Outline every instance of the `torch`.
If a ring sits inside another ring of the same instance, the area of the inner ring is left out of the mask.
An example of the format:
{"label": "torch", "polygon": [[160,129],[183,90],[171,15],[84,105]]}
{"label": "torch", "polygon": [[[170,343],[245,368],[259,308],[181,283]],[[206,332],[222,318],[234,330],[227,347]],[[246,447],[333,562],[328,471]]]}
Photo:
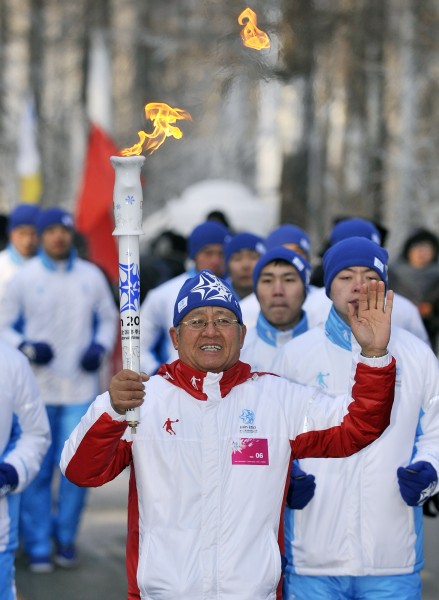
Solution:
{"label": "torch", "polygon": [[[113,235],[118,236],[119,260],[119,286],[122,357],[122,367],[140,373],[140,292],[139,237],[142,233],[142,211],[143,199],[140,172],[146,157],[139,156],[144,150],[151,154],[170,136],[179,139],[183,136],[182,130],[172,124],[181,119],[191,119],[190,113],[178,108],[173,108],[164,103],[150,103],[145,106],[145,116],[154,122],[154,129],[152,133],[138,132],[139,142],[121,152],[122,156],[112,156],[110,160],[115,170],[115,179],[113,201],[115,228]],[[126,419],[134,434],[140,421],[140,408],[126,410]]]}
{"label": "torch", "polygon": [[[140,373],[140,295],[139,236],[143,233],[142,226],[142,210],[143,200],[140,176],[140,170],[145,160],[144,156],[112,156],[110,160],[115,170],[115,179],[113,201],[115,228],[113,235],[118,236],[119,262],[119,285],[122,367]],[[126,419],[134,434],[139,423],[139,407],[126,410]]]}

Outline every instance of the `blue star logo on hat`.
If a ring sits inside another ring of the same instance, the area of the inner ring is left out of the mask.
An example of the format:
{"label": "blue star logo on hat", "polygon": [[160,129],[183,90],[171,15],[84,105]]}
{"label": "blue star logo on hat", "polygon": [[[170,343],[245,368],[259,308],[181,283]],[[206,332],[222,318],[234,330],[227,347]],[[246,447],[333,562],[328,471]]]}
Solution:
{"label": "blue star logo on hat", "polygon": [[190,293],[199,293],[202,300],[221,300],[225,302],[232,302],[232,294],[228,288],[215,276],[204,273],[200,275],[199,283],[190,290]]}
{"label": "blue star logo on hat", "polygon": [[181,320],[187,313],[196,308],[207,306],[216,306],[228,309],[235,314],[238,322],[242,325],[242,315],[239,303],[232,290],[228,286],[227,282],[222,280],[215,275],[211,271],[203,270],[193,277],[186,280],[179,292],[174,308],[174,316],[173,323],[175,328],[179,324]]}

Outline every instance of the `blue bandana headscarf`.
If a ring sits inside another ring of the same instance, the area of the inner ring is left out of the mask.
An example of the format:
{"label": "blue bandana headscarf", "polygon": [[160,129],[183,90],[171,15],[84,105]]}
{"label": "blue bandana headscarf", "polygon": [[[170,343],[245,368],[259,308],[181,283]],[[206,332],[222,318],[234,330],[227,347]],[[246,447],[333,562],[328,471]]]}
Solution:
{"label": "blue bandana headscarf", "polygon": [[180,290],[175,303],[173,323],[175,328],[188,313],[195,308],[207,306],[214,306],[226,308],[234,313],[240,324],[242,324],[242,315],[239,300],[226,282],[218,277],[208,270],[203,270],[196,275],[185,282]]}

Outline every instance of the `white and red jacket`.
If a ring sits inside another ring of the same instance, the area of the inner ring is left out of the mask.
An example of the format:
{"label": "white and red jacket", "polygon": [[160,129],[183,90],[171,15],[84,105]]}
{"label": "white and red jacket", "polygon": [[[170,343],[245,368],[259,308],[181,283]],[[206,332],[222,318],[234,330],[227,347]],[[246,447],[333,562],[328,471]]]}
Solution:
{"label": "white and red jacket", "polygon": [[[359,364],[352,392],[356,401],[345,408],[352,398],[344,396],[335,401],[317,390],[299,385],[270,374],[252,373],[249,365],[239,362],[223,373],[198,372],[179,361],[164,366],[145,384],[146,394],[136,435],[131,434],[123,417],[112,410],[108,392],[99,396],[65,444],[61,460],[61,470],[72,482],[82,486],[99,486],[114,478],[127,466],[131,466],[127,547],[128,599],[181,600],[274,600],[281,573],[281,564],[278,540],[282,506],[291,459],[295,457],[348,456],[374,441],[389,424],[394,392],[395,360],[386,357],[366,362],[383,368]],[[311,432],[313,420],[325,423],[328,429]]]}

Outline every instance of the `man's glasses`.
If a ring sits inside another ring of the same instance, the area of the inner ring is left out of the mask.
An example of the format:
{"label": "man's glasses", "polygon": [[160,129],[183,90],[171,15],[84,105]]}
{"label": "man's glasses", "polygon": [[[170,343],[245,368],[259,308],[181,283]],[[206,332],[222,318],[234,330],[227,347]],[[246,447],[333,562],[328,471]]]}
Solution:
{"label": "man's glasses", "polygon": [[211,320],[207,320],[198,318],[191,319],[187,321],[180,322],[185,325],[192,330],[201,330],[206,328],[209,323],[213,323],[214,327],[217,329],[225,329],[229,328],[232,324],[238,323],[238,319],[232,319],[225,317],[222,317]]}

